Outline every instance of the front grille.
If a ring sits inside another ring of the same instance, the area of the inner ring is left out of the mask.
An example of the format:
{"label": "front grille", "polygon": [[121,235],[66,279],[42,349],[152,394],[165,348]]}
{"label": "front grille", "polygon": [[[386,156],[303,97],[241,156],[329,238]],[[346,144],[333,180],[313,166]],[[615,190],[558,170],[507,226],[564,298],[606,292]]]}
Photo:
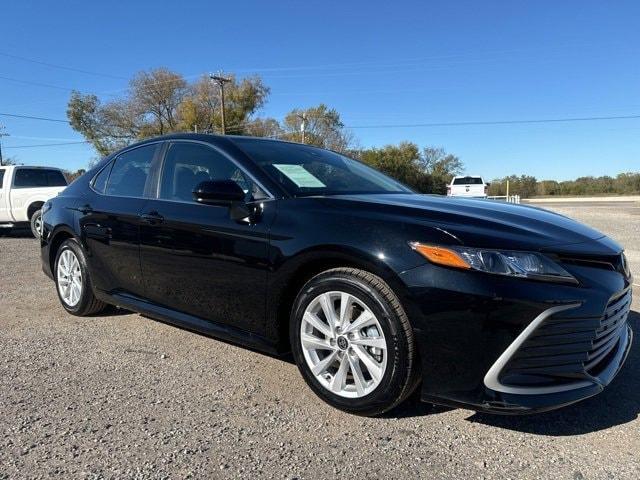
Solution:
{"label": "front grille", "polygon": [[628,268],[628,264],[624,253],[615,255],[597,256],[584,256],[580,257],[559,255],[558,260],[559,262],[568,264],[588,267],[593,268],[597,268],[615,271],[621,274],[627,278],[631,277]]}
{"label": "front grille", "polygon": [[604,314],[601,318],[592,318],[574,319],[551,316],[546,320],[528,337],[506,365],[499,377],[502,384],[515,386],[552,386],[596,376],[608,365],[608,357],[614,352],[621,335],[626,327],[631,304],[631,289],[614,297],[608,304]]}

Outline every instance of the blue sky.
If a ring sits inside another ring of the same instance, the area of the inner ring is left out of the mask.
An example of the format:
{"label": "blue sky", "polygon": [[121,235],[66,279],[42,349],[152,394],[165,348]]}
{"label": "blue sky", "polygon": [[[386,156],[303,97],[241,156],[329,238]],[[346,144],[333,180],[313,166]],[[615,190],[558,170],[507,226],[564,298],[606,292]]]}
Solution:
{"label": "blue sky", "polygon": [[[640,119],[561,123],[469,126],[355,128],[375,125],[640,115],[640,1],[414,1],[338,1],[169,2],[157,1],[120,2],[50,1],[8,2],[2,6],[0,54],[0,112],[64,119],[70,89],[96,93],[106,101],[125,92],[128,79],[137,71],[164,65],[190,78],[221,69],[241,75],[260,74],[271,89],[269,101],[259,114],[279,118],[294,107],[307,107],[323,102],[337,109],[362,146],[378,146],[410,139],[422,146],[440,146],[462,158],[468,172],[492,178],[512,173],[562,179],[640,170]],[[26,164],[45,164],[71,169],[81,168],[97,154],[87,145],[28,148],[12,147],[83,139],[66,124],[0,117],[10,136],[3,139],[4,153]],[[96,75],[29,62],[9,55],[101,74]]]}

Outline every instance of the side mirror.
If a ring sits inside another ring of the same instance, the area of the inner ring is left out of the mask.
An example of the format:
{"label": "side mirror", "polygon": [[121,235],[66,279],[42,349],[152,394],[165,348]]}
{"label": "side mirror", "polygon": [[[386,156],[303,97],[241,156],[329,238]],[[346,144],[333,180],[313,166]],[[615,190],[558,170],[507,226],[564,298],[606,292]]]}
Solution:
{"label": "side mirror", "polygon": [[193,191],[193,197],[195,201],[201,204],[227,206],[235,202],[242,202],[245,198],[245,193],[241,187],[235,182],[231,180],[219,180],[217,181],[204,181],[198,184]]}

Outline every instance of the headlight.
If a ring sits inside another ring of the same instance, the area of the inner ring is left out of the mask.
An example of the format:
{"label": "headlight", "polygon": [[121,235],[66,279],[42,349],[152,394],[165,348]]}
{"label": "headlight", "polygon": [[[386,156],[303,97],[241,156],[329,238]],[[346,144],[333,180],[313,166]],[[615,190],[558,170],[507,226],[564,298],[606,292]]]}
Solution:
{"label": "headlight", "polygon": [[416,251],[433,263],[451,267],[475,270],[493,274],[547,281],[558,282],[578,283],[576,279],[564,269],[545,255],[533,252],[511,251],[503,251],[453,246],[444,247],[424,244],[414,242],[409,245]]}

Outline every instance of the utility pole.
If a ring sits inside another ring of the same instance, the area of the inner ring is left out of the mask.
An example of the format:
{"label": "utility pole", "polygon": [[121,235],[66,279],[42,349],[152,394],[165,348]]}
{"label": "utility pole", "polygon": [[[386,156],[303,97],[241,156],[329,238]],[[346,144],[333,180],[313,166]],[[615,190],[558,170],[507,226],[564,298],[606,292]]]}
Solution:
{"label": "utility pole", "polygon": [[297,114],[297,117],[301,119],[301,124],[300,128],[301,132],[301,136],[302,144],[305,144],[305,139],[306,119],[306,112],[301,113],[303,114]]}
{"label": "utility pole", "polygon": [[4,131],[5,127],[2,125],[0,125],[0,166],[2,166],[4,165],[3,161],[2,150],[2,137],[7,136],[9,136],[9,134],[4,133]]}
{"label": "utility pole", "polygon": [[221,103],[221,112],[222,134],[224,135],[226,134],[225,119],[225,109],[224,88],[224,84],[229,82],[232,80],[229,78],[223,77],[221,73],[215,74],[217,75],[210,74],[210,78],[213,82],[217,83],[220,89]]}

